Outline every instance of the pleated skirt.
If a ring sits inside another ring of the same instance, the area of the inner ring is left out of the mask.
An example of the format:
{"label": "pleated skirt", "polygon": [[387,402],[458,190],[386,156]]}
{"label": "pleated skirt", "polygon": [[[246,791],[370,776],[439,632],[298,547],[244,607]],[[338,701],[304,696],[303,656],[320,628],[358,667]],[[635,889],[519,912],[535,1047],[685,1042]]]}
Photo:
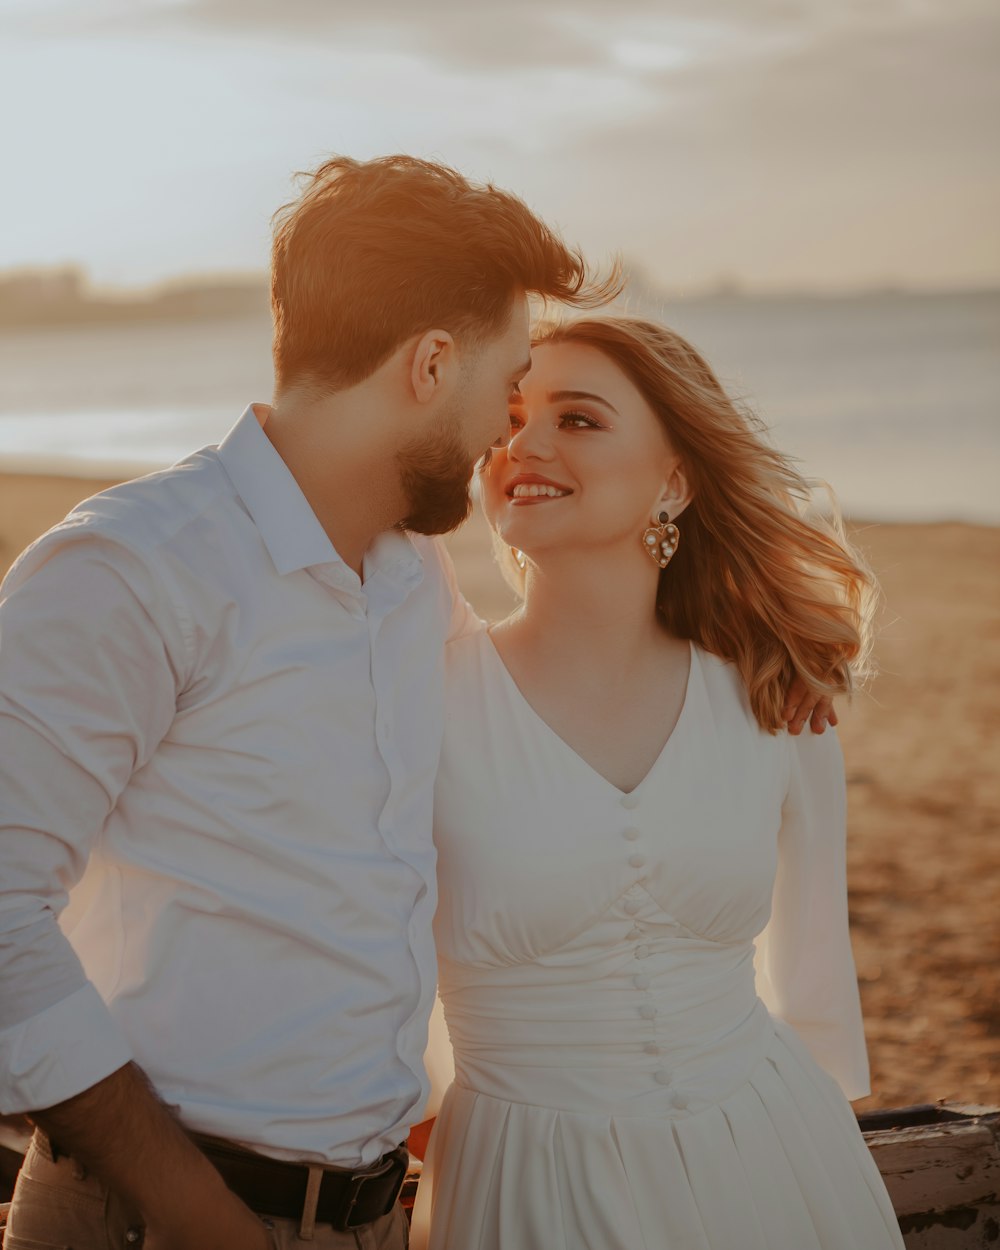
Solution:
{"label": "pleated skirt", "polygon": [[720,1102],[691,1114],[610,1116],[507,1101],[455,1084],[448,1090],[432,1136],[410,1233],[412,1250],[902,1250],[903,1243],[889,1197],[849,1105],[837,1085],[814,1063],[792,1031],[779,1027],[767,1052],[744,1083]]}

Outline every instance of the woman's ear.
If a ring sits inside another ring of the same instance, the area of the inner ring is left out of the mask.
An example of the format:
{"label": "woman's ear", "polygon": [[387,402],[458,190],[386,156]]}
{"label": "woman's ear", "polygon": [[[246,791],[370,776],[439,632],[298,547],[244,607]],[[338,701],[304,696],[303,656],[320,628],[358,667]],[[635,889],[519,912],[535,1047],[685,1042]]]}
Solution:
{"label": "woman's ear", "polygon": [[672,523],[681,515],[691,502],[693,497],[682,461],[675,458],[670,463],[666,480],[654,513],[667,512]]}
{"label": "woman's ear", "polygon": [[457,369],[457,356],[453,336],[445,330],[436,329],[428,331],[417,340],[412,351],[410,365],[410,382],[415,399],[420,403],[428,403],[439,397],[450,381],[452,372]]}

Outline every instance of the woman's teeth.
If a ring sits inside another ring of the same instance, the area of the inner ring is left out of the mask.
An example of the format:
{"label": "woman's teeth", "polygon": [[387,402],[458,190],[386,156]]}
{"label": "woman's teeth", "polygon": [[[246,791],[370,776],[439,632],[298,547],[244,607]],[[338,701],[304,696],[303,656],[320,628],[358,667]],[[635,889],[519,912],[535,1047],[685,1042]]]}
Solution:
{"label": "woman's teeth", "polygon": [[511,493],[513,498],[521,498],[547,496],[551,498],[562,497],[572,493],[551,485],[535,484],[519,484],[514,487]]}

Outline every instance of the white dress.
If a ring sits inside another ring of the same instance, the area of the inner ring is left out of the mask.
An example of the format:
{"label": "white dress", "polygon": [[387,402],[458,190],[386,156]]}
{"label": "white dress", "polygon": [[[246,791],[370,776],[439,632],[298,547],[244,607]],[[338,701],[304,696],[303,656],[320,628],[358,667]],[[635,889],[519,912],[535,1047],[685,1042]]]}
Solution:
{"label": "white dress", "polygon": [[676,728],[646,778],[625,794],[590,767],[530,708],[483,629],[449,646],[446,732],[436,798],[440,899],[436,923],[441,995],[454,1053],[455,1078],[440,1108],[415,1212],[411,1244],[419,1250],[876,1250],[903,1245],[888,1197],[846,1098],[866,1094],[868,1073],[846,909],[843,765],[836,736],[769,734],[757,727],[734,669],[693,645],[686,697]]}

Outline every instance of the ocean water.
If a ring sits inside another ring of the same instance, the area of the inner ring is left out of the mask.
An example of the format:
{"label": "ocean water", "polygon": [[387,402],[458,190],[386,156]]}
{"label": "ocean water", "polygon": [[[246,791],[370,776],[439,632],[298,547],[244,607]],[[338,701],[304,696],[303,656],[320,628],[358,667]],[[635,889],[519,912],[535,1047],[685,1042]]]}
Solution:
{"label": "ocean water", "polygon": [[[883,520],[959,520],[1000,524],[1000,292],[918,295],[893,293],[845,297],[738,297],[664,302],[637,295],[629,311],[666,320],[701,348],[728,387],[765,417],[777,445],[797,458],[805,472],[830,483],[848,515]],[[270,398],[269,321],[261,319],[0,331],[0,471],[47,471],[94,477],[139,472],[167,465],[199,446],[218,441],[248,403]]]}

